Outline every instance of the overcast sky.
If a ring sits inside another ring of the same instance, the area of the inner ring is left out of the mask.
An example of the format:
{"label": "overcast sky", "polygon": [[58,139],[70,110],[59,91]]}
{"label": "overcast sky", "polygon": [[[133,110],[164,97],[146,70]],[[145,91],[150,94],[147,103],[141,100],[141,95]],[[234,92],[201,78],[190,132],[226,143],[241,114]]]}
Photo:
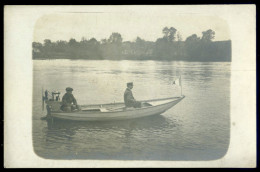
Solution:
{"label": "overcast sky", "polygon": [[34,41],[39,42],[43,42],[44,39],[51,39],[52,41],[63,40],[67,41],[71,38],[75,38],[79,42],[83,36],[87,39],[89,39],[94,37],[99,41],[110,36],[112,32],[117,32],[121,34],[123,38],[123,41],[134,41],[137,36],[148,41],[156,41],[156,39],[163,36],[162,30],[165,26],[176,28],[182,36],[183,40],[192,34],[196,34],[201,37],[203,31],[210,29],[215,30],[215,41],[224,40],[229,40],[230,38],[228,24],[220,18],[215,16],[208,16],[197,14],[175,14],[174,12],[168,13],[154,13],[147,11],[142,13],[126,12],[82,13],[59,13],[42,16],[35,24],[34,33]]}

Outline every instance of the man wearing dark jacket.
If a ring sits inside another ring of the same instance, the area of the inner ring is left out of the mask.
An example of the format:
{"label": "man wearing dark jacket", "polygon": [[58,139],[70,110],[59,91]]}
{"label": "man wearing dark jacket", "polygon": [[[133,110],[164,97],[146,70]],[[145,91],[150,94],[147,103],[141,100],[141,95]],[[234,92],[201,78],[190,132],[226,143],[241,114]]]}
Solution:
{"label": "man wearing dark jacket", "polygon": [[67,87],[66,90],[66,92],[62,98],[62,104],[61,108],[62,110],[67,112],[71,112],[72,110],[79,109],[79,105],[78,107],[77,102],[76,100],[72,93],[73,89],[69,87]]}
{"label": "man wearing dark jacket", "polygon": [[126,107],[129,108],[129,107],[140,108],[141,106],[141,102],[136,101],[134,97],[133,96],[131,89],[133,88],[133,83],[131,82],[129,83],[127,83],[127,87],[124,94],[124,102]]}

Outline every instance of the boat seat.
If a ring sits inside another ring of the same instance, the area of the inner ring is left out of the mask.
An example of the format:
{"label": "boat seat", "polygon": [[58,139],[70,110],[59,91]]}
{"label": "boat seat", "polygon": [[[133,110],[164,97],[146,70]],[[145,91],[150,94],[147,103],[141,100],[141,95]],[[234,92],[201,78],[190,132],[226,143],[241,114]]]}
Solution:
{"label": "boat seat", "polygon": [[137,108],[131,107],[124,107],[124,110],[132,110]]}
{"label": "boat seat", "polygon": [[101,111],[101,108],[84,108],[80,110],[83,111],[88,111],[92,112],[97,111]]}
{"label": "boat seat", "polygon": [[103,112],[108,112],[109,110],[105,108],[100,108],[100,111]]}
{"label": "boat seat", "polygon": [[141,107],[143,107],[154,106],[152,104],[145,102],[144,101],[141,105]]}

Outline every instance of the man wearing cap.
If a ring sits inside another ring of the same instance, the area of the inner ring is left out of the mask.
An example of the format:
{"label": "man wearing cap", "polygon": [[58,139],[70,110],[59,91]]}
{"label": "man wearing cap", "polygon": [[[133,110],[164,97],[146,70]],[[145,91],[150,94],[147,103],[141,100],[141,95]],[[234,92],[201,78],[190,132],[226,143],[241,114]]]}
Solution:
{"label": "man wearing cap", "polygon": [[[73,110],[77,109],[75,108],[79,109],[79,105],[78,107],[77,102],[72,93],[73,89],[74,88],[67,87],[66,90],[66,92],[62,98],[62,104],[61,108],[63,111],[70,112]],[[73,102],[73,106],[72,104]]]}
{"label": "man wearing cap", "polygon": [[133,88],[133,82],[129,82],[128,84],[127,82],[127,87],[124,94],[124,102],[126,107],[129,108],[129,107],[140,108],[141,106],[141,102],[136,101],[134,97],[133,96],[131,89]]}

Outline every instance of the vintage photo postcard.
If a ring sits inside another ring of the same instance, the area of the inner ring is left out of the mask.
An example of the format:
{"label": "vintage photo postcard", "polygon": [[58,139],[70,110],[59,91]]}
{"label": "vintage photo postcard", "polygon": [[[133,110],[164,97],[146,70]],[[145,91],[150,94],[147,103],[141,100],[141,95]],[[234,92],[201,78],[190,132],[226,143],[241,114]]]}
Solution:
{"label": "vintage photo postcard", "polygon": [[256,168],[256,5],[191,5],[137,6],[13,6],[4,6],[4,168],[36,167],[41,168],[71,167],[75,168],[90,167],[246,167]]}

